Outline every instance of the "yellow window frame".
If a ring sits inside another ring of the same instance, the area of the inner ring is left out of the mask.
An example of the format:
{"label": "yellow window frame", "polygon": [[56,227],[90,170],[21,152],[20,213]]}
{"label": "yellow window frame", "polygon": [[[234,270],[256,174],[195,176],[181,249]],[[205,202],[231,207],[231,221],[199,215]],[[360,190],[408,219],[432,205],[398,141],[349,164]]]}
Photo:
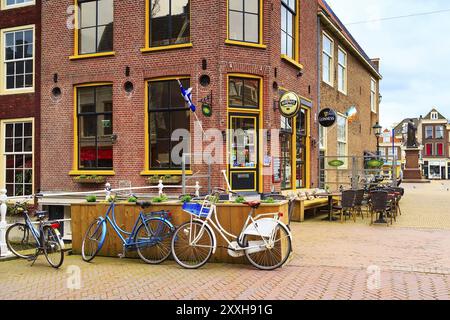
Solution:
{"label": "yellow window frame", "polygon": [[264,37],[263,33],[264,29],[264,5],[263,0],[259,0],[259,39],[258,43],[253,43],[244,41],[234,40],[230,39],[229,32],[229,26],[230,28],[229,19],[229,4],[230,0],[226,0],[226,8],[227,12],[226,17],[226,38],[225,43],[231,45],[241,46],[248,47],[264,49],[268,48],[267,47],[263,42],[264,42]]}
{"label": "yellow window frame", "polygon": [[[301,70],[305,67],[300,63],[300,30],[299,32],[300,26],[300,0],[297,0],[296,5],[297,8],[296,13],[294,25],[294,32],[295,30],[294,39],[294,57],[289,57],[289,56],[285,54],[281,54],[281,59],[289,64],[293,66],[297,69]],[[280,2],[280,6],[282,6],[281,1]]]}
{"label": "yellow window frame", "polygon": [[[0,79],[2,79],[0,87],[0,95],[9,95],[33,93],[35,93],[36,73],[36,37],[35,24],[30,25],[26,25],[9,28],[1,29],[0,32]],[[14,32],[26,29],[32,29],[33,31],[33,82],[33,86],[30,88],[10,89],[6,89],[6,76],[4,51],[5,43],[5,38],[4,34],[10,32]]]}
{"label": "yellow window frame", "polygon": [[[144,149],[145,154],[144,157],[144,169],[141,173],[142,176],[161,175],[167,174],[176,175],[181,175],[183,170],[168,170],[154,169],[150,168],[150,149],[149,144],[150,140],[149,131],[149,115],[148,110],[149,104],[148,97],[148,87],[149,83],[154,82],[180,80],[191,79],[191,76],[171,76],[167,77],[163,77],[145,80],[144,109],[144,135],[145,133],[144,144],[145,144]],[[193,174],[193,170],[186,170],[185,173],[189,175]]]}
{"label": "yellow window frame", "polygon": [[76,60],[93,58],[104,57],[108,57],[115,56],[115,51],[103,52],[88,54],[80,54],[79,51],[79,11],[80,13],[79,6],[79,2],[78,0],[74,0],[74,54],[68,58],[71,60]]}
{"label": "yellow window frame", "polygon": [[[150,35],[150,0],[145,0],[145,36],[144,47],[140,51],[144,53],[159,51],[172,50],[178,49],[189,48],[193,47],[191,36],[191,26],[189,28],[190,42],[188,43],[168,45],[164,46],[152,47],[150,45],[151,41],[150,40],[151,33]],[[191,25],[192,9],[191,10],[192,5],[190,0],[189,7],[189,20],[190,18],[189,24]]]}
{"label": "yellow window frame", "polygon": [[116,175],[114,170],[79,170],[79,147],[78,143],[79,139],[78,132],[78,88],[94,87],[114,85],[112,82],[98,82],[94,83],[80,84],[74,86],[74,92],[73,101],[74,105],[73,122],[74,131],[73,134],[73,154],[72,169],[69,173],[70,176],[85,175],[93,175],[112,176]]}

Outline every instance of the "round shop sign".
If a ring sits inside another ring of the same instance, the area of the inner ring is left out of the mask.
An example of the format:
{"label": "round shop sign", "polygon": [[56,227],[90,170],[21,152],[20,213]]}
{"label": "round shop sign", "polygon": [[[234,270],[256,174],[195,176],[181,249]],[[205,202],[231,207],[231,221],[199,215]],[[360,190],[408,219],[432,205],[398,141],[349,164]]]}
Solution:
{"label": "round shop sign", "polygon": [[298,113],[300,109],[300,100],[298,96],[298,95],[293,92],[288,92],[283,95],[280,100],[279,104],[279,108],[281,115],[287,118],[294,118]]}
{"label": "round shop sign", "polygon": [[335,111],[329,108],[327,108],[322,110],[321,110],[318,117],[318,120],[321,126],[326,127],[330,127],[335,124],[336,120],[337,120],[337,116]]}

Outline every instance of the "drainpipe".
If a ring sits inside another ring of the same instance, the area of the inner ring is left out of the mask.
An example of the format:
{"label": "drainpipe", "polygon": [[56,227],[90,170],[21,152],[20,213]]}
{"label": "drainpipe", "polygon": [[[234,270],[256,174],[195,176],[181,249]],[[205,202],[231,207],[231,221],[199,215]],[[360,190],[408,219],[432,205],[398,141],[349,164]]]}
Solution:
{"label": "drainpipe", "polygon": [[[316,123],[316,129],[318,134],[319,132],[320,127],[319,129],[320,124],[317,120],[318,114],[320,113],[321,109],[321,74],[320,70],[321,60],[321,49],[320,51],[321,43],[321,25],[320,18],[321,17],[317,16],[317,47],[316,45],[317,51],[317,87],[317,113],[314,120]],[[317,178],[319,183],[319,187],[323,187],[325,186],[320,186],[320,173],[321,175],[319,159],[320,161],[320,138],[319,136],[319,141],[317,149],[317,157],[318,163],[317,170],[318,174]]]}

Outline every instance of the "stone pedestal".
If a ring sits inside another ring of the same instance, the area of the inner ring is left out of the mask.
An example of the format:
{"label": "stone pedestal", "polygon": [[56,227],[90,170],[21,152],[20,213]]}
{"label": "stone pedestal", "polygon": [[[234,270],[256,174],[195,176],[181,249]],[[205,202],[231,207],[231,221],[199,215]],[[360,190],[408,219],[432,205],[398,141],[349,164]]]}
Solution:
{"label": "stone pedestal", "polygon": [[422,173],[420,168],[419,161],[420,148],[409,148],[405,150],[406,156],[406,162],[405,169],[403,173],[403,176],[404,180],[422,180]]}

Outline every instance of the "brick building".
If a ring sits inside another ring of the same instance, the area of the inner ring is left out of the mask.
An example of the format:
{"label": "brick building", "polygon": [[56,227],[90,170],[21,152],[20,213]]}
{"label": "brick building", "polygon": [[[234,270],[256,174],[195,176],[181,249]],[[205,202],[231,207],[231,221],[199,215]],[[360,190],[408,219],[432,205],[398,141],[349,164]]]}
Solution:
{"label": "brick building", "polygon": [[[320,77],[319,82],[320,109],[330,108],[337,113],[337,123],[329,128],[320,127],[320,155],[326,159],[321,166],[327,168],[328,159],[340,159],[344,164],[341,169],[350,170],[351,164],[348,156],[362,157],[366,154],[375,154],[377,141],[372,128],[379,120],[379,105],[380,101],[379,84],[381,77],[379,70],[379,59],[370,59],[325,1],[319,0],[319,9],[318,13],[320,24],[320,38],[319,53],[321,62],[319,72]],[[322,179],[329,181],[334,181],[334,177],[328,176]]]}
{"label": "brick building", "polygon": [[[405,163],[405,153],[403,149],[403,132],[398,133],[395,129],[385,129],[383,132],[379,142],[379,153],[384,162],[383,169],[385,175],[392,177],[392,172],[395,172],[397,177],[401,176],[400,175],[400,171]],[[394,170],[394,165],[397,170]]]}
{"label": "brick building", "polygon": [[[178,141],[171,141],[170,136],[175,129],[193,129],[195,118],[182,99],[176,80],[180,78],[185,88],[192,87],[194,101],[200,109],[202,99],[213,107],[211,117],[204,116],[201,109],[196,112],[205,129],[216,128],[227,138],[222,147],[229,163],[213,165],[212,186],[225,186],[219,170],[226,169],[234,191],[264,192],[317,186],[317,162],[318,147],[313,143],[318,135],[315,118],[317,113],[317,2],[311,0],[253,1],[219,1],[212,5],[207,1],[188,0],[156,1],[129,0],[125,1],[101,0],[84,1],[61,0],[43,2],[42,11],[43,30],[42,89],[42,117],[46,119],[42,124],[42,190],[51,192],[99,189],[102,185],[87,185],[75,181],[76,177],[92,176],[103,177],[116,188],[122,180],[130,181],[133,186],[144,186],[148,178],[157,175],[181,175],[180,164],[173,161],[171,152]],[[288,91],[296,93],[300,98],[301,110],[294,119],[282,118],[277,107],[281,95]],[[228,129],[242,129],[245,136],[243,154],[239,154],[227,133]],[[279,140],[282,144],[278,150],[263,147],[263,140]],[[188,143],[193,154],[202,144],[199,136],[192,137]],[[205,173],[205,164],[191,163],[188,173]],[[281,129],[281,133],[275,137],[257,129]]]}
{"label": "brick building", "polygon": [[15,196],[30,195],[40,188],[40,75],[41,45],[40,41],[41,31],[41,0],[0,0],[0,154],[0,189],[7,189],[7,196]]}

